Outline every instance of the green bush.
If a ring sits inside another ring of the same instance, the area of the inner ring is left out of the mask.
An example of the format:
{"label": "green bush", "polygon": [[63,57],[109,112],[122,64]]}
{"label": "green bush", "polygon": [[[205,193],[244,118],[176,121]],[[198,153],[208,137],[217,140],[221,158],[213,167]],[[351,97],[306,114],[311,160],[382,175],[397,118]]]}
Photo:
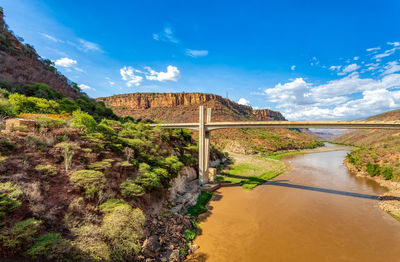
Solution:
{"label": "green bush", "polygon": [[21,202],[17,200],[23,193],[17,186],[10,182],[6,182],[4,183],[0,183],[0,218],[3,218],[6,214],[11,212],[13,211],[21,205]]}
{"label": "green bush", "polygon": [[190,229],[192,230],[186,229],[184,232],[185,238],[188,243],[192,242],[195,239],[197,234],[196,233],[196,229]]}
{"label": "green bush", "polygon": [[5,138],[0,138],[0,152],[7,152],[7,153],[11,151],[15,148],[15,144],[14,144],[10,142]]}
{"label": "green bush", "polygon": [[35,243],[33,245],[29,250],[25,252],[25,255],[28,255],[33,258],[43,257],[51,253],[63,240],[60,234],[56,233],[48,233],[46,234],[41,236],[36,239],[35,238]]}
{"label": "green bush", "polygon": [[132,261],[135,255],[140,252],[142,243],[141,242],[144,234],[143,229],[145,221],[145,217],[142,211],[139,208],[133,209],[130,205],[126,204],[124,205],[120,205],[116,207],[110,212],[105,215],[102,222],[101,230],[108,242],[112,253],[112,260],[115,261],[128,260]]}
{"label": "green bush", "polygon": [[385,166],[383,167],[381,167],[381,173],[386,180],[389,180],[393,178],[393,169],[391,167]]}
{"label": "green bush", "polygon": [[9,95],[9,101],[14,108],[16,109],[17,113],[38,113],[51,114],[55,114],[59,113],[59,105],[56,101],[52,100],[42,99],[44,98],[31,97],[27,97],[23,95],[17,93],[16,93]]}
{"label": "green bush", "polygon": [[42,116],[37,118],[36,121],[40,126],[40,127],[47,128],[60,128],[66,126],[67,123],[66,120],[62,119],[55,118]]}
{"label": "green bush", "polygon": [[95,131],[97,124],[93,117],[87,113],[81,111],[81,110],[77,110],[72,113],[71,127],[75,127],[86,131],[89,133],[91,133]]}
{"label": "green bush", "polygon": [[377,164],[373,164],[369,162],[366,165],[366,172],[372,176],[375,176],[380,174],[380,166]]}
{"label": "green bush", "polygon": [[179,161],[178,157],[174,156],[170,156],[164,159],[166,160],[163,162],[163,166],[167,168],[171,173],[175,174],[175,175],[179,173],[180,169],[184,166],[182,162]]}
{"label": "green bush", "polygon": [[11,117],[15,117],[17,113],[17,111],[14,106],[10,103],[8,99],[0,98],[0,115]]}
{"label": "green bush", "polygon": [[100,211],[103,213],[108,213],[113,211],[116,207],[127,204],[124,199],[110,199],[100,205]]}
{"label": "green bush", "polygon": [[135,181],[135,182],[144,188],[150,191],[154,189],[159,189],[160,187],[160,178],[156,173],[149,171],[148,172],[142,173]]}
{"label": "green bush", "polygon": [[39,138],[37,137],[31,136],[27,136],[26,139],[26,144],[28,148],[31,148],[36,149],[40,151],[42,151],[46,149],[48,145]]}
{"label": "green bush", "polygon": [[133,197],[137,197],[142,196],[145,192],[144,188],[140,185],[136,184],[135,182],[131,180],[127,180],[127,181],[122,182],[120,186],[121,192],[121,193],[124,197],[128,197],[132,198]]}
{"label": "green bush", "polygon": [[40,164],[36,166],[35,169],[37,171],[41,174],[46,177],[48,176],[53,177],[51,176],[56,176],[58,173],[56,169],[56,168],[51,165],[44,165]]}
{"label": "green bush", "polygon": [[38,232],[42,222],[33,218],[30,218],[16,223],[13,227],[8,229],[4,229],[0,237],[1,241],[3,247],[9,250],[14,253],[17,253],[29,246],[33,243],[34,238]]}
{"label": "green bush", "polygon": [[63,98],[60,100],[58,100],[59,105],[60,113],[71,113],[81,108],[72,100],[68,98]]}
{"label": "green bush", "polygon": [[166,180],[168,181],[170,178],[171,177],[169,173],[166,169],[162,168],[155,168],[154,167],[153,172],[158,175],[161,179]]}
{"label": "green bush", "polygon": [[111,168],[111,163],[108,161],[103,160],[103,161],[96,162],[89,164],[88,168],[91,169],[97,170],[100,171],[104,171],[110,168]]}
{"label": "green bush", "polygon": [[103,173],[99,171],[91,170],[80,170],[75,172],[70,175],[70,181],[73,185],[76,188],[85,190],[85,194],[89,196],[93,196],[101,192],[105,185],[106,179]]}
{"label": "green bush", "polygon": [[91,224],[87,224],[80,227],[72,229],[76,237],[71,244],[79,250],[80,250],[78,256],[74,257],[74,261],[110,261],[110,250],[109,246],[105,242],[100,227],[96,225]]}

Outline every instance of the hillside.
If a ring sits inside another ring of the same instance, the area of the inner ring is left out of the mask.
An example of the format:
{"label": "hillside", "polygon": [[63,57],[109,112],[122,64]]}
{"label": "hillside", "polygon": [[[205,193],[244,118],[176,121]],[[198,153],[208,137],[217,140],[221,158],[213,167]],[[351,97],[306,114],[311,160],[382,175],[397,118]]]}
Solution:
{"label": "hillside", "polygon": [[[212,108],[212,121],[236,121],[263,120],[267,121],[276,120],[284,121],[286,120],[280,112],[274,111],[267,109],[254,110],[249,106],[241,105],[215,94],[191,93],[133,93],[97,98],[97,100],[103,102],[114,111],[117,115],[124,116],[130,116],[136,119],[146,119],[169,122],[198,122],[198,110],[199,105],[203,105],[207,108]],[[304,148],[312,148],[321,144],[311,135],[312,133],[307,130],[300,132],[298,130],[278,129],[233,129],[212,131],[211,143],[219,149],[223,151],[242,153],[266,153],[281,150]]]}
{"label": "hillside", "polygon": [[[380,175],[389,180],[400,181],[400,130],[387,130],[369,129],[367,130],[359,130],[350,132],[343,135],[334,140],[334,142],[357,146],[359,148],[352,151],[347,158],[348,162],[353,165],[359,170],[367,173],[373,176]],[[367,118],[367,120],[400,120],[400,110],[395,110]]]}

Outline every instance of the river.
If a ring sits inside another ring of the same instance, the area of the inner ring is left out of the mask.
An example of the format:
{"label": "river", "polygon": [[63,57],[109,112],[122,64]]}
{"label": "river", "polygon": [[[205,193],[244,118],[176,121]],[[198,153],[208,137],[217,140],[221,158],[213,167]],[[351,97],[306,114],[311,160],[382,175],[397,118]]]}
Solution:
{"label": "river", "polygon": [[223,187],[216,191],[209,205],[210,211],[201,217],[201,233],[195,241],[200,247],[188,261],[273,261],[321,262],[326,261],[360,261],[364,262],[375,261],[400,261],[400,223],[379,208],[377,196],[387,190],[373,181],[350,174],[342,163],[348,151],[336,151],[290,156],[285,159],[293,167],[290,171],[272,181],[258,187],[251,191],[244,190],[238,186]]}

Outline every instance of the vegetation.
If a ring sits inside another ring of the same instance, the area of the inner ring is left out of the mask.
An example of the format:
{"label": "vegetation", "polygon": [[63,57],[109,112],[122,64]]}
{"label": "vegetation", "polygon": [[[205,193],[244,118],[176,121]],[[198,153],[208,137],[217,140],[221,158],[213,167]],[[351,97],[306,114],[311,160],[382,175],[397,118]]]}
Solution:
{"label": "vegetation", "polygon": [[50,177],[55,176],[56,176],[58,172],[57,172],[56,168],[51,165],[44,165],[40,164],[36,166],[35,169],[37,171],[44,176]]}
{"label": "vegetation", "polygon": [[187,213],[185,213],[195,217],[196,217],[203,213],[207,212],[206,204],[207,206],[207,204],[210,200],[212,196],[212,192],[202,191],[201,192],[197,200],[197,201],[196,205],[189,207]]}
{"label": "vegetation", "polygon": [[74,187],[78,189],[82,189],[85,191],[85,195],[94,197],[97,194],[101,193],[103,188],[106,181],[106,179],[103,173],[99,171],[91,170],[80,170],[75,172],[70,175],[70,181],[73,185]]}

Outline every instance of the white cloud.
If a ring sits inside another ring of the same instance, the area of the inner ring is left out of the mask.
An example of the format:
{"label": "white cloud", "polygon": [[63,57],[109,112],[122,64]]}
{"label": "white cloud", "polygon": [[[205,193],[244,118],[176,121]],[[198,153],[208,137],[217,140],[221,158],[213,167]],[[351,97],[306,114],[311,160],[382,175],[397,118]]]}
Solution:
{"label": "white cloud", "polygon": [[360,66],[355,63],[348,65],[344,67],[342,71],[337,74],[339,75],[344,75],[354,71],[360,68]]}
{"label": "white cloud", "polygon": [[161,33],[156,34],[155,32],[153,35],[153,39],[159,41],[164,41],[174,43],[179,43],[179,40],[175,37],[171,27],[167,26],[166,26]]}
{"label": "white cloud", "polygon": [[127,67],[126,66],[120,69],[120,73],[122,77],[123,80],[126,81],[126,85],[129,87],[133,86],[131,85],[139,86],[143,80],[143,77],[138,75],[135,75],[134,68],[130,67],[131,66]]}
{"label": "white cloud", "polygon": [[399,72],[400,70],[400,64],[396,61],[391,61],[393,62],[388,62],[384,67],[382,73],[384,75],[393,74],[391,73]]}
{"label": "white cloud", "polygon": [[41,35],[47,39],[57,43],[58,42],[64,42],[50,35],[45,33],[41,33]]}
{"label": "white cloud", "polygon": [[333,71],[337,70],[337,71],[341,69],[342,66],[340,65],[338,66],[330,66],[330,68],[329,69]]}
{"label": "white cloud", "polygon": [[89,51],[94,51],[103,52],[103,51],[99,45],[95,43],[87,41],[83,39],[79,39],[79,43],[80,43],[79,49],[86,52]]}
{"label": "white cloud", "polygon": [[192,57],[202,57],[207,56],[209,52],[207,51],[209,50],[198,50],[186,49],[185,54]]}
{"label": "white cloud", "polygon": [[293,65],[289,68],[293,71],[296,69],[296,65]]}
{"label": "white cloud", "polygon": [[[314,85],[305,81],[302,77],[283,84],[278,84],[273,88],[266,89],[265,92],[270,102],[278,103],[277,108],[289,119],[297,120],[306,119],[358,119],[400,107],[400,74],[389,74],[377,80],[368,78],[362,79],[355,73],[340,79],[331,81],[325,84],[319,85]],[[352,94],[360,94],[362,98],[356,99],[350,99]]]}
{"label": "white cloud", "polygon": [[360,59],[358,58],[360,57],[356,56],[352,59],[356,61]]}
{"label": "white cloud", "polygon": [[69,67],[75,67],[77,65],[77,61],[66,57],[64,58],[62,58],[55,61],[55,65],[68,68]]}
{"label": "white cloud", "polygon": [[87,85],[83,84],[79,84],[78,86],[83,90],[95,90],[95,89]]}
{"label": "white cloud", "polygon": [[381,47],[372,47],[374,48],[369,48],[365,50],[368,52],[376,51],[381,49]]}
{"label": "white cloud", "polygon": [[388,45],[392,45],[392,46],[396,47],[400,46],[400,42],[396,41],[397,42],[387,42]]}
{"label": "white cloud", "polygon": [[237,103],[241,105],[245,105],[249,106],[250,105],[250,101],[248,101],[248,100],[244,98],[240,98]]}
{"label": "white cloud", "polygon": [[151,80],[162,82],[174,81],[176,82],[180,77],[180,72],[177,67],[170,65],[168,66],[167,67],[167,71],[165,72],[157,72],[149,67],[144,67],[149,71],[149,75],[146,75],[146,79]]}

